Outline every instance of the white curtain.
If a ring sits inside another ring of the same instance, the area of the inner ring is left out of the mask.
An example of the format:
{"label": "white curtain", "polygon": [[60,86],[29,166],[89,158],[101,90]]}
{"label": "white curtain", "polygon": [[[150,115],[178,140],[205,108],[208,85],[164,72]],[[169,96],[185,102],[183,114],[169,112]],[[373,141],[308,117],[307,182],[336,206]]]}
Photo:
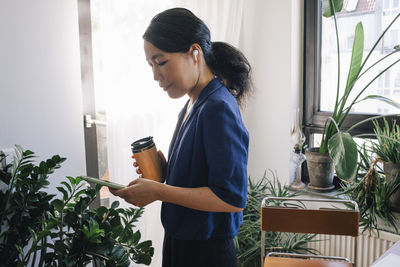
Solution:
{"label": "white curtain", "polygon": [[[168,97],[153,79],[153,74],[144,56],[142,35],[154,15],[168,8],[181,6],[188,8],[207,23],[212,33],[212,41],[225,41],[235,46],[238,46],[241,25],[244,0],[153,0],[127,0],[111,1],[98,0],[92,2],[92,15],[94,36],[98,36],[93,41],[94,57],[97,68],[95,72],[95,87],[101,96],[95,101],[106,108],[107,124],[108,164],[111,181],[126,184],[138,176],[132,164],[130,145],[133,141],[146,136],[153,136],[158,149],[162,150],[167,158],[168,146],[174,130],[179,110],[183,107],[187,97],[175,100]],[[141,232],[143,240],[152,239],[155,252],[151,266],[161,266],[162,242],[164,234],[160,219],[160,212],[161,202],[157,201],[145,207],[145,211],[137,226]],[[118,199],[123,207],[131,206],[112,195],[111,202]]]}

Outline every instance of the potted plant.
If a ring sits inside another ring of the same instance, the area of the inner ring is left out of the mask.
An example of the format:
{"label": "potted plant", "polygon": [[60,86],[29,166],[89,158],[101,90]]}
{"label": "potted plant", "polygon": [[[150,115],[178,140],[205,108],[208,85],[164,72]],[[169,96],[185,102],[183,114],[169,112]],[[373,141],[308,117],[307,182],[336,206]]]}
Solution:
{"label": "potted plant", "polygon": [[[366,68],[366,64],[375,48],[388,30],[398,18],[400,14],[395,17],[378,38],[365,58],[363,60],[364,44],[364,33],[361,21],[356,25],[350,65],[344,90],[340,91],[340,57],[339,40],[336,16],[336,12],[340,12],[343,6],[343,0],[322,0],[322,11],[324,17],[333,17],[336,33],[338,65],[338,69],[337,74],[338,78],[335,102],[332,115],[325,123],[321,143],[319,148],[310,148],[306,150],[307,163],[310,179],[310,185],[322,190],[332,187],[333,175],[333,165],[338,177],[345,180],[353,179],[356,175],[358,157],[357,146],[348,131],[343,133],[341,130],[342,126],[352,108],[355,104],[367,99],[373,99],[380,100],[398,107],[398,104],[382,96],[370,95],[360,100],[362,95],[371,84],[382,74],[400,61],[400,59],[398,59],[374,76],[365,86],[360,89],[356,89],[356,85],[359,78],[369,71],[380,62],[384,59],[395,54],[400,50],[400,46],[395,46],[392,52],[378,60]],[[355,98],[349,98],[350,94],[356,94]],[[322,170],[318,169],[321,167],[325,168]]]}
{"label": "potted plant", "polygon": [[[260,212],[262,199],[268,196],[291,197],[298,195],[298,192],[290,191],[280,183],[275,173],[271,172],[272,176],[270,180],[265,173],[261,181],[255,182],[249,177],[248,182],[248,194],[246,206],[243,212],[243,223],[238,234],[235,238],[235,244],[240,267],[257,267],[261,266],[260,257],[261,259],[261,234],[260,221],[261,216]],[[266,245],[266,253],[271,252],[282,252],[305,253],[305,252],[317,254],[319,252],[306,246],[307,244],[314,241],[315,235],[309,234],[288,233],[268,232],[265,235]]]}
{"label": "potted plant", "polygon": [[[385,118],[384,120],[384,124],[381,128],[377,121],[374,121],[374,131],[377,138],[377,142],[372,142],[372,151],[377,155],[379,160],[383,161],[383,170],[385,175],[386,183],[389,183],[393,180],[398,180],[400,184],[400,128],[394,120],[391,127],[388,122]],[[398,189],[388,198],[388,203],[391,208],[396,211],[400,211],[400,190]]]}
{"label": "potted plant", "polygon": [[380,158],[374,158],[371,149],[366,142],[359,150],[360,160],[356,178],[350,182],[343,183],[342,187],[339,192],[339,195],[343,195],[357,202],[360,210],[360,226],[363,230],[363,232],[368,231],[370,232],[374,230],[379,234],[379,230],[382,225],[377,222],[382,221],[384,225],[386,225],[398,232],[397,225],[397,220],[389,204],[389,199],[400,187],[400,179],[386,180],[383,174],[383,171],[378,163]]}
{"label": "potted plant", "polygon": [[[65,159],[57,155],[37,165],[33,161],[34,153],[28,150],[24,151],[20,146],[16,146],[14,159],[13,163],[0,167],[0,183],[1,187],[0,196],[0,261],[3,266],[85,266],[91,262],[96,266],[129,266],[131,260],[137,263],[150,264],[154,251],[151,240],[139,242],[141,237],[140,232],[134,230],[136,222],[143,212],[143,209],[124,209],[118,208],[118,202],[114,202],[110,208],[102,206],[93,210],[89,210],[89,204],[93,202],[100,187],[91,188],[79,177],[67,177],[57,189],[62,195],[61,199],[42,190],[49,184],[48,177]],[[4,155],[0,160],[4,160]]]}

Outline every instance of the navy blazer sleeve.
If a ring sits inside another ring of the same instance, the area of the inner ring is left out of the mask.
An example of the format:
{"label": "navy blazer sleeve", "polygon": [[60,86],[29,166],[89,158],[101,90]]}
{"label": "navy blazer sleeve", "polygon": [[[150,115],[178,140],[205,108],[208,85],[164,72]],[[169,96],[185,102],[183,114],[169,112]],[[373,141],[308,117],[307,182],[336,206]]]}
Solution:
{"label": "navy blazer sleeve", "polygon": [[246,203],[247,191],[247,160],[248,134],[246,129],[244,128],[239,109],[235,106],[228,102],[222,101],[210,101],[205,107],[199,118],[202,123],[202,133],[208,170],[208,184],[211,190],[220,198],[224,201],[236,207],[244,208]]}

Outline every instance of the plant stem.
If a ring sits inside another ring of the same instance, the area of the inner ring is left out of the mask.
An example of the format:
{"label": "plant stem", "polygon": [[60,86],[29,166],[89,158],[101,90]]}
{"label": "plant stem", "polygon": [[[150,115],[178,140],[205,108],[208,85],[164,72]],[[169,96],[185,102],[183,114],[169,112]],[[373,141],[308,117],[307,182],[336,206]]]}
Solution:
{"label": "plant stem", "polygon": [[[362,73],[354,80],[353,84],[363,76],[366,72],[379,63],[388,57],[398,52],[399,52],[399,50],[395,50],[388,54],[377,61],[373,64],[367,69]],[[363,98],[362,100],[361,100],[354,102],[353,106],[354,105],[364,100]],[[346,111],[350,109],[350,107],[346,107],[343,111]],[[341,102],[340,100],[339,103]]]}
{"label": "plant stem", "polygon": [[373,46],[365,59],[360,68],[360,72],[361,71],[370,56],[375,49],[378,44],[385,34],[397,19],[399,18],[400,14],[400,13],[399,13],[386,28],[382,33]]}
{"label": "plant stem", "polygon": [[91,256],[95,256],[96,257],[101,258],[106,261],[110,260],[109,259],[109,258],[103,255],[95,253],[96,252],[87,251],[86,254]]}
{"label": "plant stem", "polygon": [[[392,64],[387,68],[383,71],[378,74],[370,83],[362,89],[362,90],[352,102],[346,110],[345,114],[341,117],[338,123],[340,127],[341,126],[348,114],[351,108],[355,103],[359,97],[365,90],[365,89],[369,87],[370,84],[382,74],[390,68],[400,60],[397,60],[396,62]],[[373,46],[370,50],[367,56],[362,64],[360,68],[360,73],[363,68],[375,49],[375,48],[379,43],[385,34],[393,24],[400,16],[400,12],[391,22],[385,29],[379,37]],[[346,101],[345,100],[342,104],[343,107]],[[369,67],[367,70],[363,72],[363,74],[367,71],[368,71]],[[353,87],[354,83],[350,86]],[[374,65],[376,64],[373,64],[370,68]]]}
{"label": "plant stem", "polygon": [[376,79],[389,69],[394,65],[398,63],[400,60],[399,58],[398,60],[397,60],[382,71],[369,82],[359,93],[353,100],[349,106],[348,107],[344,115],[340,120],[338,124],[341,126],[348,114],[351,108],[356,102],[361,95]]}
{"label": "plant stem", "polygon": [[47,242],[47,237],[43,237],[42,240],[41,245],[42,243],[42,248],[41,250],[39,264],[38,266],[41,267],[39,266],[43,266],[44,262],[44,256],[47,250],[46,246],[43,246],[43,244],[46,244]]}
{"label": "plant stem", "polygon": [[337,55],[338,65],[337,87],[337,90],[335,104],[333,115],[334,114],[336,113],[339,99],[340,80],[340,55],[339,36],[338,31],[336,14],[334,5],[333,0],[331,0],[329,1],[331,10],[332,10],[334,21],[336,36]]}
{"label": "plant stem", "polygon": [[392,114],[380,115],[368,118],[361,121],[355,124],[348,129],[347,132],[349,132],[353,129],[357,127],[362,124],[366,123],[366,122],[390,116],[400,116],[400,113],[396,114]]}
{"label": "plant stem", "polygon": [[370,66],[362,73],[358,76],[356,80],[360,79],[366,72],[382,61],[388,57],[398,52],[399,52],[399,50],[395,50],[390,53],[386,55],[374,63]]}
{"label": "plant stem", "polygon": [[339,132],[340,131],[338,125],[335,120],[331,117],[329,117],[330,122],[332,122],[336,128],[337,132]]}
{"label": "plant stem", "polygon": [[[332,117],[337,123],[340,129],[352,107],[356,102],[360,96],[372,82],[378,78],[381,74],[390,68],[400,60],[398,60],[383,71],[378,75],[365,87],[362,90],[352,102],[349,106],[344,109],[346,103],[349,96],[350,92],[354,85],[355,81],[350,85],[348,90],[345,91],[349,92],[343,95],[339,101],[339,88],[340,78],[338,80],[336,99],[335,105]],[[320,150],[321,153],[327,153],[327,143],[336,130],[330,121],[327,128],[325,124]],[[375,48],[388,30],[398,18],[400,16],[400,12],[386,28],[375,43],[362,64],[361,63],[359,74],[363,68],[371,55]],[[339,38],[337,27],[337,21],[333,1],[331,0],[329,2],[334,18],[336,34],[336,38],[338,51],[338,77],[340,77],[340,61]],[[372,66],[362,73],[362,75],[372,67]],[[379,61],[372,65],[374,65],[381,61]],[[359,78],[357,76],[356,80]]]}

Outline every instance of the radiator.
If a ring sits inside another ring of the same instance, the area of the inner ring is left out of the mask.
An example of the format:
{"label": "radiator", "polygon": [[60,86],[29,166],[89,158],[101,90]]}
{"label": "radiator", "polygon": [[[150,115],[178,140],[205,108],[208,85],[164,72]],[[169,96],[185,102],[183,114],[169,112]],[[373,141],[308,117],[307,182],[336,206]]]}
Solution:
{"label": "radiator", "polygon": [[[368,267],[380,256],[395,243],[400,240],[400,236],[395,234],[383,231],[380,230],[379,237],[376,232],[366,232],[358,235],[356,267]],[[309,246],[319,251],[322,255],[339,256],[348,258],[354,261],[354,238],[345,236],[317,235],[316,240],[322,240],[320,241],[311,243]]]}

